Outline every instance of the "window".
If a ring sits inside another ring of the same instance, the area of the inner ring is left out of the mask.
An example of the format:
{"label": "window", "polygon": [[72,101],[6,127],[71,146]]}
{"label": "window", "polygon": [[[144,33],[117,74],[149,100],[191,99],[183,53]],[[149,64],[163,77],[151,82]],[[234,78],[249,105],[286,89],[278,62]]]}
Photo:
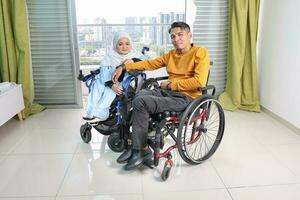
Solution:
{"label": "window", "polygon": [[[130,33],[136,50],[147,45],[151,50],[146,56],[155,57],[162,54],[172,47],[168,32],[169,25],[174,21],[187,21],[193,32],[193,42],[208,48],[214,64],[210,72],[210,83],[216,85],[218,95],[224,90],[226,78],[228,27],[228,0],[131,0],[127,1],[121,0],[111,0],[107,1],[97,0],[27,0],[29,19],[35,97],[35,101],[47,106],[64,107],[77,107],[82,105],[82,97],[80,87],[80,83],[76,78],[79,68],[79,57],[82,66],[91,65],[98,67],[111,40],[113,33],[122,30]],[[77,20],[76,24],[75,4],[76,2]]]}
{"label": "window", "polygon": [[140,51],[144,45],[151,49],[147,54],[148,57],[155,57],[162,54],[172,47],[168,32],[169,25],[175,21],[185,21],[185,12],[186,0],[154,0],[150,1],[146,0],[132,0],[128,1],[120,0],[101,1],[97,0],[76,0],[77,24],[79,49],[81,68],[84,68],[84,65],[98,65],[103,57],[108,47],[110,47],[113,33],[121,31],[125,31],[129,33],[133,41],[133,47]]}
{"label": "window", "polygon": [[73,34],[74,32],[74,5],[72,0],[27,0],[27,5],[28,9],[32,59],[33,75],[34,83],[35,101],[48,107],[77,107],[81,106],[82,102],[81,92],[79,83],[76,79],[76,75],[79,69],[78,62],[78,54],[76,48],[76,40]]}
{"label": "window", "polygon": [[98,66],[105,53],[106,48],[110,46],[111,38],[114,32],[123,31],[129,32],[133,40],[135,49],[141,49],[143,45],[150,47],[150,51],[146,55],[151,58],[158,56],[164,53],[172,47],[168,32],[169,25],[175,21],[186,21],[191,27],[193,34],[193,42],[199,45],[207,47],[214,64],[211,69],[209,83],[215,85],[217,90],[217,95],[224,91],[226,79],[227,51],[228,41],[228,0],[132,0],[128,1],[120,0],[101,1],[97,0],[76,0],[78,37],[81,68],[83,68],[87,65],[93,65]]}

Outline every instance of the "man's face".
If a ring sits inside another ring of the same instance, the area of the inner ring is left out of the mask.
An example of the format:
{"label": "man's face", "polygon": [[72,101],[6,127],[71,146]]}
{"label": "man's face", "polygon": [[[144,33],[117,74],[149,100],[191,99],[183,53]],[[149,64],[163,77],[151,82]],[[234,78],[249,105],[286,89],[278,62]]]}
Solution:
{"label": "man's face", "polygon": [[187,31],[178,27],[171,29],[170,37],[173,45],[177,50],[183,50],[187,48],[191,45],[191,39],[192,35],[191,32],[187,32]]}

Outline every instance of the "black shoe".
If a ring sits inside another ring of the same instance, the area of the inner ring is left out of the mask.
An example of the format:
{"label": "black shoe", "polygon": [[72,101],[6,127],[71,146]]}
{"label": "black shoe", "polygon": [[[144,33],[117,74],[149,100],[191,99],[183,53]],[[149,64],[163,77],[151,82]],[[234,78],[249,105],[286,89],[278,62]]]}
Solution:
{"label": "black shoe", "polygon": [[95,117],[86,116],[81,118],[85,119],[84,120],[90,121],[95,119]]}
{"label": "black shoe", "polygon": [[130,146],[129,145],[128,149],[127,149],[118,157],[117,162],[118,163],[122,164],[123,163],[127,162],[130,158],[132,154],[132,147]]}
{"label": "black shoe", "polygon": [[124,167],[125,170],[131,170],[135,169],[139,167],[146,161],[150,159],[151,159],[152,155],[152,151],[149,149],[145,150],[133,150],[132,156],[131,157],[128,162]]}

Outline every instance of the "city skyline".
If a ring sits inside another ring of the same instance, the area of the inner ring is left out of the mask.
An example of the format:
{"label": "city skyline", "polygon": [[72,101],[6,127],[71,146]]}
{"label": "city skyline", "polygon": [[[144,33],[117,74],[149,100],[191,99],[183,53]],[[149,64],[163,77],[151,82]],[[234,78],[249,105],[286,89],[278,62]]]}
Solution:
{"label": "city skyline", "polygon": [[[105,54],[105,51],[109,50],[111,46],[112,37],[115,32],[125,31],[130,34],[133,42],[133,46],[138,49],[144,46],[151,47],[148,55],[152,57],[159,56],[171,47],[171,43],[168,32],[169,25],[164,24],[170,24],[176,21],[183,21],[185,17],[185,14],[171,12],[169,13],[161,13],[156,17],[147,17],[143,16],[137,17],[126,17],[124,25],[119,26],[110,25],[102,26],[107,23],[105,19],[98,19],[98,25],[84,26],[86,25],[78,25],[78,33],[79,51],[82,65],[84,62],[85,65],[99,63]],[[145,26],[141,25],[148,23],[154,24],[156,25]],[[138,24],[136,25],[125,25],[127,24]]]}
{"label": "city skyline", "polygon": [[[125,23],[125,18],[130,17],[155,17],[159,15],[159,13],[168,13],[172,12],[179,13],[185,13],[185,0],[154,0],[150,1],[132,0],[125,1],[119,0],[111,0],[104,3],[98,0],[76,0],[76,8],[77,22],[78,24],[93,23],[93,19],[102,18],[106,19],[107,23],[111,24],[116,23]],[[140,7],[139,5],[144,5]]]}

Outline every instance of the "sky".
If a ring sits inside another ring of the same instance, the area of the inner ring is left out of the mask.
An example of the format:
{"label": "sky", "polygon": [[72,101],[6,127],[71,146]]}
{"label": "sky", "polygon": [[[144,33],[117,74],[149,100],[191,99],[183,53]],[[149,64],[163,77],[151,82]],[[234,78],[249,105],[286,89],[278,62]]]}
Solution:
{"label": "sky", "polygon": [[185,9],[185,0],[75,0],[76,4],[77,23],[82,23],[86,20],[86,23],[95,23],[91,20],[98,17],[108,19],[107,23],[124,23],[125,17],[132,16],[156,16],[160,12],[166,12],[164,13],[173,12],[184,13]]}

